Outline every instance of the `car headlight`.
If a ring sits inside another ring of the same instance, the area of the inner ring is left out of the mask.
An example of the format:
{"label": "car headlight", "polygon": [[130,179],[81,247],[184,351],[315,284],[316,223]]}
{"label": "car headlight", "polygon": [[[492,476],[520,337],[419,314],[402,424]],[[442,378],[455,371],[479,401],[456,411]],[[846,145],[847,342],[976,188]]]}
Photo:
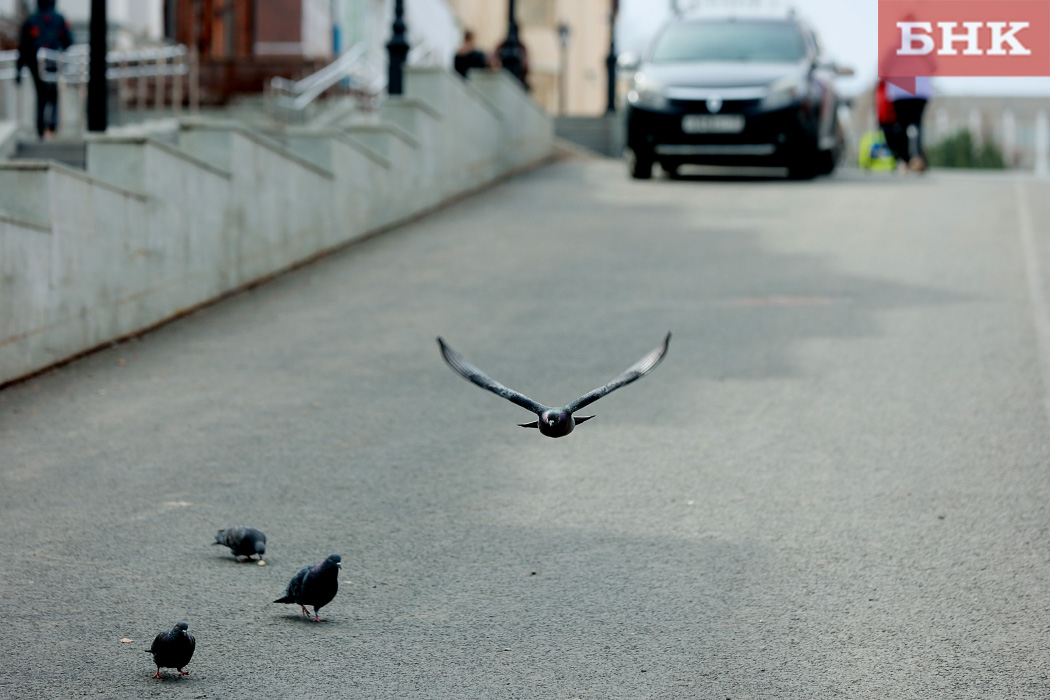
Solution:
{"label": "car headlight", "polygon": [[663,93],[664,89],[663,85],[648,78],[642,73],[637,73],[634,77],[632,84],[627,96],[628,102],[633,106],[645,109],[656,110],[665,110],[669,105],[669,101]]}
{"label": "car headlight", "polygon": [[769,93],[762,99],[761,108],[766,111],[771,111],[785,108],[797,103],[806,97],[808,89],[808,80],[806,76],[791,75],[773,82],[769,87]]}

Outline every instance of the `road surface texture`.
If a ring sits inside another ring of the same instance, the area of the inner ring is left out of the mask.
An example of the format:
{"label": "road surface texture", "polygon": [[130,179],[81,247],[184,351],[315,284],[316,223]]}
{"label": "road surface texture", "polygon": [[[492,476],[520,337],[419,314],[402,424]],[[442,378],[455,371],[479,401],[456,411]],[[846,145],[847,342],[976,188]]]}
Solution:
{"label": "road surface texture", "polygon": [[[1010,177],[933,173],[923,179],[847,174],[807,183],[761,180],[628,181],[619,162],[571,160],[531,173],[117,347],[0,393],[0,696],[14,698],[712,699],[1046,698],[1050,693],[1050,364],[1050,183]],[[557,406],[609,380],[660,342],[668,329],[675,333],[667,359],[651,375],[590,406],[598,417],[558,441],[515,426],[531,414],[456,377],[441,361],[436,335],[503,383]],[[271,604],[299,568],[334,553],[343,556],[340,590],[321,624],[306,622],[293,606]],[[151,680],[150,641],[182,620],[198,640],[188,677]],[[256,525],[270,535],[265,566],[237,563],[212,541],[217,528]]]}

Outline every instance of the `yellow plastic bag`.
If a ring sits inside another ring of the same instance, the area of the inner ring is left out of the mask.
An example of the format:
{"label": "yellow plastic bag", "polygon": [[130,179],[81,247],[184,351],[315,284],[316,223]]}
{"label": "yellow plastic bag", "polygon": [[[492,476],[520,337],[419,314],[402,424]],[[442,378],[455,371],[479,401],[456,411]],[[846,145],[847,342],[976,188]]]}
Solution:
{"label": "yellow plastic bag", "polygon": [[859,143],[859,167],[864,170],[879,171],[893,171],[896,167],[896,159],[886,143],[885,137],[881,129],[863,133]]}

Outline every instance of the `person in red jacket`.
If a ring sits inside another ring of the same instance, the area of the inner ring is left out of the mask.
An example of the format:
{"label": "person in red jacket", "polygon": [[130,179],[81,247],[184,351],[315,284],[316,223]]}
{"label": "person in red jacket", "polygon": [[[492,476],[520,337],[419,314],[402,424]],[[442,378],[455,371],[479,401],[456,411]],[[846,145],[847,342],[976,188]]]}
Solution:
{"label": "person in red jacket", "polygon": [[54,60],[44,60],[42,69],[37,57],[40,48],[64,52],[73,42],[72,32],[65,18],[55,10],[55,0],[38,0],[38,10],[29,16],[21,27],[16,72],[16,82],[20,84],[22,67],[28,68],[33,78],[37,96],[37,131],[41,139],[53,137],[58,125],[58,66]]}
{"label": "person in red jacket", "polygon": [[893,102],[887,98],[887,83],[879,78],[875,93],[875,102],[876,114],[879,125],[885,137],[886,143],[890,150],[899,162],[907,162],[907,137],[897,117]]}

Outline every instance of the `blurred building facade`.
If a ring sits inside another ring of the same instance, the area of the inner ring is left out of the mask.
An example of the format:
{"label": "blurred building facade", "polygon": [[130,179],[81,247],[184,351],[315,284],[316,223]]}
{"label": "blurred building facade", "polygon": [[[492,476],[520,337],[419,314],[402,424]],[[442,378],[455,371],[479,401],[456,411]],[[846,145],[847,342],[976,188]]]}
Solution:
{"label": "blurred building facade", "polygon": [[202,100],[206,103],[224,103],[237,94],[262,92],[270,79],[276,76],[298,79],[318,69],[333,58],[334,17],[331,0],[148,0],[128,0],[159,9],[163,36],[167,41],[195,48],[200,62]]}
{"label": "blurred building facade", "polygon": [[[528,52],[529,70],[528,81],[535,98],[551,113],[565,113],[571,115],[600,115],[606,108],[607,76],[605,62],[609,51],[612,13],[616,4],[614,0],[517,0],[517,18],[521,40]],[[477,47],[490,55],[506,37],[508,25],[508,3],[504,0],[449,0],[464,29],[474,30]],[[559,34],[559,25],[568,27],[567,50],[562,51]],[[565,99],[562,105],[563,87]]]}
{"label": "blurred building facade", "polygon": [[[157,43],[164,40],[164,25],[163,4],[162,0],[107,0],[107,12],[110,25],[110,43],[117,48],[125,48],[146,43]],[[57,0],[56,9],[63,14],[72,25],[77,41],[86,41],[90,15],[91,0]],[[38,0],[0,0],[0,33],[6,33],[3,27],[16,26],[26,14],[36,9]]]}
{"label": "blurred building facade", "polygon": [[0,51],[13,49],[17,47],[18,33],[18,6],[19,0],[0,0]]}
{"label": "blurred building facade", "polygon": [[333,56],[333,14],[330,0],[165,0],[151,4],[162,7],[164,32],[171,41],[197,47],[202,58],[265,56],[293,56],[324,59]]}
{"label": "blurred building facade", "polygon": [[[374,72],[385,73],[394,12],[394,0],[107,0],[110,47],[120,49],[176,42],[195,48],[200,61],[202,98],[205,103],[225,103],[233,94],[261,92],[270,77],[302,78],[355,47],[365,46],[365,57]],[[405,4],[408,39],[417,62],[450,67],[462,37],[460,23],[447,0],[408,0]],[[19,24],[28,12],[36,9],[37,0],[0,0],[0,48],[15,48]],[[57,8],[72,24],[77,43],[88,42],[91,0],[57,0]]]}
{"label": "blurred building facade", "polygon": [[[394,10],[394,0],[334,0],[338,52],[342,53],[357,45],[364,44],[369,62],[376,66],[386,66],[387,60],[386,44],[390,40]],[[457,19],[446,0],[406,0],[404,5],[409,44],[419,54],[429,58],[426,62],[450,67],[461,37]]]}

